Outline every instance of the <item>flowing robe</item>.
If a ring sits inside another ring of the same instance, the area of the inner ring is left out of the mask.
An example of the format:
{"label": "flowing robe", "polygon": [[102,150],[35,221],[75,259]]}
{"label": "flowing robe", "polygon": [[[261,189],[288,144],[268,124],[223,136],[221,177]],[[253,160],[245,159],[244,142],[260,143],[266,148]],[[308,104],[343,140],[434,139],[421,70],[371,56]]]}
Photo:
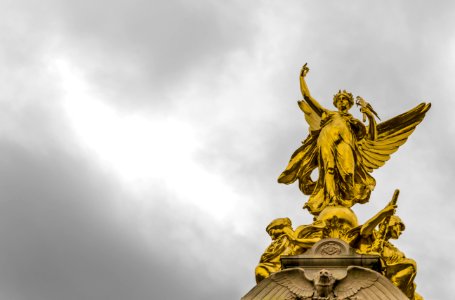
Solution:
{"label": "flowing robe", "polygon": [[[366,203],[375,185],[375,181],[363,166],[358,150],[358,142],[366,137],[366,128],[361,122],[347,113],[325,110],[321,117],[320,130],[312,131],[304,141],[302,146],[294,152],[286,169],[279,177],[278,182],[289,184],[299,179],[299,187],[304,194],[311,195],[305,206],[313,215],[318,215],[327,205],[342,205],[349,208],[356,203]],[[311,174],[317,167],[319,172],[317,181],[311,180]]]}

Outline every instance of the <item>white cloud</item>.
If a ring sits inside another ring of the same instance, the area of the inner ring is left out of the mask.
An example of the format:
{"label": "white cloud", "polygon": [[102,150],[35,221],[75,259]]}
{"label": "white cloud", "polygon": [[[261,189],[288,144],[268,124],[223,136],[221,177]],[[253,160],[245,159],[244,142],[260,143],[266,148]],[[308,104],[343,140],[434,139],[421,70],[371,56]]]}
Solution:
{"label": "white cloud", "polygon": [[[129,199],[143,199],[144,194],[154,192],[149,190],[151,185],[159,186],[167,192],[169,201],[197,207],[201,212],[214,217],[214,222],[232,222],[234,227],[241,231],[243,214],[238,213],[238,209],[245,201],[244,197],[236,192],[219,174],[201,166],[193,157],[201,146],[193,127],[188,123],[168,115],[149,117],[138,112],[123,112],[110,105],[106,99],[90,90],[90,85],[86,82],[82,73],[67,59],[59,58],[54,61],[54,69],[58,78],[60,78],[64,95],[63,106],[80,147],[106,170],[111,171],[123,182],[125,188],[136,196]],[[161,199],[151,200],[138,204],[139,209],[147,209],[161,206],[155,201],[165,201]]]}

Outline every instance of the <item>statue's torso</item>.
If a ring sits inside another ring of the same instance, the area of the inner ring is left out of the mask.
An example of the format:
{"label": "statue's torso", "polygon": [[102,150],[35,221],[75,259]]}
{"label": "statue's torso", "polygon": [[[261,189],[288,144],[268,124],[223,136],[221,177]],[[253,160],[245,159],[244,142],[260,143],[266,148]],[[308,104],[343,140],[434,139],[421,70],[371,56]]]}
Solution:
{"label": "statue's torso", "polygon": [[318,144],[322,147],[335,144],[342,142],[342,141],[351,145],[355,142],[355,137],[352,130],[349,122],[352,118],[352,116],[348,114],[343,114],[339,112],[335,111],[327,111],[322,116],[321,125],[321,129],[318,140]]}

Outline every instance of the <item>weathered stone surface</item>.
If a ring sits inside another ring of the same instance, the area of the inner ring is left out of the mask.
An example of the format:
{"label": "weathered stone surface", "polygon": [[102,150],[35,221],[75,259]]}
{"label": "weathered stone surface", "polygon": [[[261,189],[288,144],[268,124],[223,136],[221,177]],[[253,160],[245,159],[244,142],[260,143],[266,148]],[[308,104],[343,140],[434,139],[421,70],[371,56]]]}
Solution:
{"label": "weathered stone surface", "polygon": [[401,290],[394,285],[385,277],[379,273],[379,256],[358,254],[344,241],[337,239],[324,239],[317,243],[305,254],[296,256],[283,256],[281,259],[283,270],[275,273],[263,280],[245,295],[241,300],[260,300],[264,299],[283,300],[297,299],[302,300],[314,300],[318,299],[331,300],[363,300],[387,300],[391,299],[398,300],[408,300]]}

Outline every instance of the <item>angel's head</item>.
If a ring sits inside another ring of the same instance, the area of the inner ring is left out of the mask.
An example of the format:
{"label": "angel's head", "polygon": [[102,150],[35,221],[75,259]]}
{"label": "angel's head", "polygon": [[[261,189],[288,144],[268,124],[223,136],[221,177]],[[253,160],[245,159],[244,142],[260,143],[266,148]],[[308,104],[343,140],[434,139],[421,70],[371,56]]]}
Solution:
{"label": "angel's head", "polygon": [[334,95],[333,99],[333,103],[336,108],[338,108],[339,111],[346,112],[354,105],[354,99],[353,95],[345,90],[341,91],[340,89],[338,93]]}
{"label": "angel's head", "polygon": [[287,227],[292,229],[292,223],[290,219],[288,218],[279,218],[274,220],[267,226],[266,230],[267,232],[272,238],[273,239],[277,238],[284,233],[283,229]]}

